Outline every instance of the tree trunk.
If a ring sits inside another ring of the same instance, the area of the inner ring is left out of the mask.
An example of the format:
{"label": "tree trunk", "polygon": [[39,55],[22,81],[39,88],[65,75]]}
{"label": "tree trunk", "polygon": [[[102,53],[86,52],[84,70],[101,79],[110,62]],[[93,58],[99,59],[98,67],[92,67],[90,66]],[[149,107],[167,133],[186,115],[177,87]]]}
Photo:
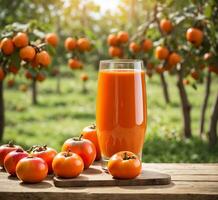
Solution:
{"label": "tree trunk", "polygon": [[165,101],[167,104],[171,102],[170,101],[169,95],[167,81],[166,83],[165,77],[163,73],[160,74],[162,89],[163,87],[163,92]]}
{"label": "tree trunk", "polygon": [[57,80],[56,91],[59,95],[61,93],[60,84],[61,86],[60,81],[61,83],[61,78],[60,74],[61,73],[57,74]]}
{"label": "tree trunk", "polygon": [[4,114],[4,103],[3,88],[3,81],[0,81],[0,141],[2,141],[4,132],[5,121]]}
{"label": "tree trunk", "polygon": [[204,132],[205,116],[206,110],[208,103],[209,96],[210,94],[211,78],[211,72],[208,71],[206,82],[205,94],[203,103],[201,111],[200,127],[200,135],[201,137]]}
{"label": "tree trunk", "polygon": [[185,138],[190,138],[192,137],[191,124],[191,106],[189,102],[187,94],[185,88],[183,84],[182,73],[182,69],[178,70],[178,81],[177,85],[179,92],[181,102],[182,106],[183,120],[183,129]]}
{"label": "tree trunk", "polygon": [[33,79],[32,82],[32,105],[36,105],[38,103],[37,100],[37,84],[35,79]]}
{"label": "tree trunk", "polygon": [[209,132],[209,142],[211,146],[214,146],[217,142],[217,131],[218,115],[218,95],[217,95],[215,103],[212,110],[212,113],[210,121]]}

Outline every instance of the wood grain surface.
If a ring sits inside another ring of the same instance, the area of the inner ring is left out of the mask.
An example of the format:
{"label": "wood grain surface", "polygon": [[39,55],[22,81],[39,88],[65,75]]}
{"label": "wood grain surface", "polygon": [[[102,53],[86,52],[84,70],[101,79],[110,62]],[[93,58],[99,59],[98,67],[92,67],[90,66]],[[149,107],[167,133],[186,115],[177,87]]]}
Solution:
{"label": "wood grain surface", "polygon": [[173,181],[168,185],[133,186],[118,186],[84,187],[71,187],[63,188],[55,187],[51,176],[41,183],[35,184],[24,184],[15,178],[8,177],[8,175],[4,172],[0,172],[0,200],[24,200],[28,199],[35,200],[58,200],[62,199],[67,200],[119,200],[140,200],[144,199],[149,200],[218,200],[218,164],[161,164],[143,164],[144,169],[154,171],[156,171],[170,174]]}

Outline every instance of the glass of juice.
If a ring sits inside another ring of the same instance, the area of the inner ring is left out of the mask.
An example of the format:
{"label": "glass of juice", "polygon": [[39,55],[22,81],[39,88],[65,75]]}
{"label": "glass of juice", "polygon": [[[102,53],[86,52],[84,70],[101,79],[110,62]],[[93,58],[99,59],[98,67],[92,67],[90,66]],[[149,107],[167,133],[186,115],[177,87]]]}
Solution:
{"label": "glass of juice", "polygon": [[100,64],[98,76],[98,85],[96,111],[96,117],[97,133],[98,139],[103,161],[107,162],[108,159],[114,154],[120,151],[130,151],[136,154],[141,159],[147,122],[147,107],[146,96],[145,73],[143,67],[143,62],[140,60],[130,60],[123,59],[119,60],[106,60],[100,61]]}

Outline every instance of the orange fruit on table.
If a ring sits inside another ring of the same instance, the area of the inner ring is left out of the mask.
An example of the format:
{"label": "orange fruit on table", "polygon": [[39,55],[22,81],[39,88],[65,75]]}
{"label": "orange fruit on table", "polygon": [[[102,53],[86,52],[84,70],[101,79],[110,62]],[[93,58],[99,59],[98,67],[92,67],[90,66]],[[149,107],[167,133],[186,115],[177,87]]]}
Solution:
{"label": "orange fruit on table", "polygon": [[81,38],[77,40],[77,46],[80,51],[89,51],[91,47],[90,41],[86,38]]}
{"label": "orange fruit on table", "polygon": [[0,81],[4,80],[5,77],[5,73],[2,67],[0,67]]}
{"label": "orange fruit on table", "polygon": [[36,157],[34,157],[30,155],[30,156],[23,158],[18,162],[16,168],[16,172],[17,176],[21,181],[29,183],[37,183],[43,181],[46,177],[48,172],[48,168],[47,164],[43,159]]}
{"label": "orange fruit on table", "polygon": [[174,52],[170,54],[168,58],[168,64],[171,65],[175,65],[181,62],[181,56],[178,54]]}
{"label": "orange fruit on table", "polygon": [[47,67],[51,62],[51,58],[47,51],[44,50],[36,54],[36,58],[34,59],[36,59],[36,63],[38,63],[40,65]]}
{"label": "orange fruit on table", "polygon": [[199,74],[198,71],[197,71],[194,69],[192,69],[191,72],[191,77],[196,80],[200,79],[199,78]]}
{"label": "orange fruit on table", "polygon": [[118,42],[123,43],[127,43],[129,39],[129,34],[128,33],[124,31],[119,31],[121,32],[118,32],[117,36]]}
{"label": "orange fruit on table", "polygon": [[131,42],[129,45],[129,49],[132,53],[136,53],[140,52],[141,48],[140,45],[135,42]]}
{"label": "orange fruit on table", "polygon": [[52,165],[53,170],[55,175],[62,178],[73,178],[79,176],[79,174],[83,171],[84,167],[84,164],[82,158],[77,154],[69,151],[67,152],[61,152],[56,155],[53,160]]}
{"label": "orange fruit on table", "polygon": [[173,27],[173,26],[171,21],[167,19],[162,19],[160,22],[160,27],[161,31],[165,32],[166,33],[170,33],[172,31]]}
{"label": "orange fruit on table", "polygon": [[107,44],[111,46],[117,46],[118,44],[118,40],[116,35],[112,34],[110,34],[107,39]]}
{"label": "orange fruit on table", "polygon": [[110,56],[115,57],[120,57],[118,58],[122,57],[123,53],[122,49],[118,47],[112,46],[108,48],[110,49],[108,51]]}
{"label": "orange fruit on table", "polygon": [[28,45],[28,46],[21,48],[19,52],[19,55],[22,60],[28,61],[28,62],[33,60],[36,54],[36,52],[34,48],[32,46]]}
{"label": "orange fruit on table", "polygon": [[155,52],[155,57],[160,60],[164,60],[168,57],[169,53],[169,50],[165,47],[161,46],[157,46],[159,47],[156,47]]}
{"label": "orange fruit on table", "polygon": [[138,176],[141,172],[142,165],[140,160],[139,159],[134,153],[127,151],[122,151],[115,154],[109,159],[107,167],[109,172],[114,178],[119,179],[132,179]]}
{"label": "orange fruit on table", "polygon": [[11,39],[7,38],[4,38],[1,42],[1,48],[2,52],[6,55],[11,55],[14,51],[14,45]]}
{"label": "orange fruit on table", "polygon": [[54,33],[48,33],[45,38],[46,43],[50,44],[51,46],[56,47],[58,43],[59,39],[57,35]]}
{"label": "orange fruit on table", "polygon": [[187,41],[188,41],[196,46],[198,46],[202,43],[203,39],[204,36],[202,31],[200,29],[196,28],[189,28],[186,33],[186,37]]}
{"label": "orange fruit on table", "polygon": [[95,124],[88,126],[83,129],[81,133],[82,137],[82,138],[90,140],[95,146],[96,150],[96,157],[95,159],[96,161],[101,159],[101,154],[99,145],[98,141],[96,128]]}
{"label": "orange fruit on table", "polygon": [[142,43],[142,49],[144,52],[148,52],[153,46],[153,42],[149,39],[145,39]]}
{"label": "orange fruit on table", "polygon": [[21,48],[27,46],[29,42],[29,39],[26,33],[18,32],[13,38],[13,42],[14,44],[17,48]]}
{"label": "orange fruit on table", "polygon": [[77,47],[77,43],[76,39],[72,38],[73,37],[69,37],[67,38],[66,39],[64,45],[66,50],[70,51],[75,49]]}
{"label": "orange fruit on table", "polygon": [[78,59],[74,58],[73,59],[69,59],[68,62],[68,66],[72,69],[80,69],[82,65],[80,61]]}
{"label": "orange fruit on table", "polygon": [[10,65],[8,69],[9,71],[10,72],[14,74],[17,74],[19,70],[19,68],[13,65]]}

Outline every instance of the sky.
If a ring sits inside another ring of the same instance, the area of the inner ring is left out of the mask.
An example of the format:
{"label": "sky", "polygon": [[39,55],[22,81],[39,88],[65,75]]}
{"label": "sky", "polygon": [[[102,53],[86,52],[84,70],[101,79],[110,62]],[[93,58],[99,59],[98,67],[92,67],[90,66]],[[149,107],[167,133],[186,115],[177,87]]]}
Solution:
{"label": "sky", "polygon": [[95,2],[99,5],[101,6],[101,13],[103,13],[107,10],[115,10],[120,1],[121,0],[92,0]]}

